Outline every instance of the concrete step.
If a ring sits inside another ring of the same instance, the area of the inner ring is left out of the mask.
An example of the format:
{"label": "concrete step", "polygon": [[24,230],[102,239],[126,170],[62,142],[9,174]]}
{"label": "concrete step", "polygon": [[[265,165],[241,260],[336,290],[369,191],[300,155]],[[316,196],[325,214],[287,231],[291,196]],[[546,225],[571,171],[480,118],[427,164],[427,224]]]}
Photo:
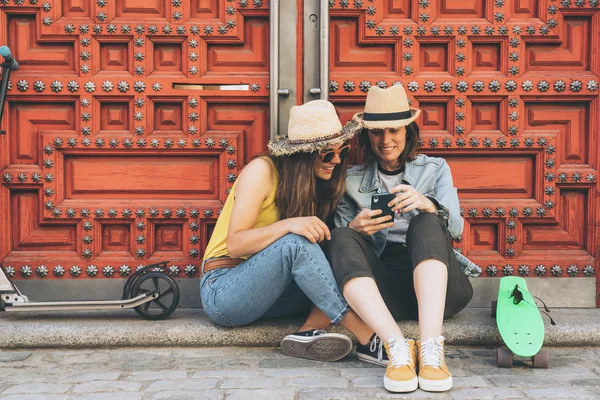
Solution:
{"label": "concrete step", "polygon": [[[262,320],[248,326],[233,328],[223,328],[212,323],[200,309],[179,309],[165,321],[147,321],[138,316],[133,310],[101,311],[80,311],[0,313],[0,349],[31,348],[104,348],[150,346],[214,346],[269,347],[276,346],[285,335],[296,330],[301,324],[301,319]],[[545,316],[546,335],[545,346],[596,346],[600,341],[600,308],[553,308],[551,314],[558,325],[552,327]],[[456,316],[446,321],[444,325],[444,334],[449,344],[458,345],[493,346],[500,345],[501,341],[489,308],[467,308]],[[398,324],[408,338],[418,338],[418,324],[414,321],[403,321]],[[331,331],[344,332],[342,327],[333,327]]]}

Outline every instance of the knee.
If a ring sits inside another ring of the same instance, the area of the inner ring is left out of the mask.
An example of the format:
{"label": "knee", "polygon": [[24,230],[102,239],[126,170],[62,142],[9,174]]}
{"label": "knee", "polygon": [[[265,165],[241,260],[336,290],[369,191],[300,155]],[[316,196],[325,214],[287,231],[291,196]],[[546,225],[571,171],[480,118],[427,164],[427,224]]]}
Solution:
{"label": "knee", "polygon": [[339,227],[334,229],[331,233],[331,246],[343,246],[348,244],[355,243],[360,236],[357,232],[350,228],[344,227]]}
{"label": "knee", "polygon": [[418,225],[441,225],[440,220],[435,214],[427,212],[422,212],[417,215],[411,219],[409,226]]}
{"label": "knee", "polygon": [[307,247],[305,246],[319,246],[316,244],[311,243],[308,239],[303,236],[294,233],[290,233],[283,236],[275,242],[277,245],[284,246]]}
{"label": "knee", "polygon": [[440,219],[434,214],[427,212],[422,212],[417,215],[411,219],[407,233],[407,238],[419,235],[419,233],[426,233],[429,238],[431,233],[436,231],[443,232],[445,231],[445,227]]}

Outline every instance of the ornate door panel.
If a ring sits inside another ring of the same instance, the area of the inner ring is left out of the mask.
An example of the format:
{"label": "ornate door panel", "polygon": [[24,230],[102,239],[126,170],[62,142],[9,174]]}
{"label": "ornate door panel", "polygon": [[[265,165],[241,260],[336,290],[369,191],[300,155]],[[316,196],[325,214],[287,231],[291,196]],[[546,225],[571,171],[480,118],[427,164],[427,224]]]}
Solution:
{"label": "ornate door panel", "polygon": [[251,157],[265,150],[269,134],[269,11],[265,1],[174,0],[170,1],[103,0],[93,1],[1,1],[0,6],[0,43],[9,45],[21,67],[12,74],[3,127],[8,133],[0,138],[0,259],[8,275],[17,279],[78,279],[128,276],[136,266],[169,259],[172,275],[197,277],[203,250],[213,228],[220,209],[240,169]]}
{"label": "ornate door panel", "polygon": [[599,265],[600,219],[598,176],[600,150],[598,80],[599,9],[597,0],[498,0],[494,1],[432,0],[330,0],[330,96],[346,121],[363,107],[365,95],[371,85],[385,87],[400,81],[406,87],[413,105],[421,109],[420,125],[423,152],[444,157],[450,164],[466,222],[463,237],[455,246],[483,267],[485,276],[591,277],[597,275]]}

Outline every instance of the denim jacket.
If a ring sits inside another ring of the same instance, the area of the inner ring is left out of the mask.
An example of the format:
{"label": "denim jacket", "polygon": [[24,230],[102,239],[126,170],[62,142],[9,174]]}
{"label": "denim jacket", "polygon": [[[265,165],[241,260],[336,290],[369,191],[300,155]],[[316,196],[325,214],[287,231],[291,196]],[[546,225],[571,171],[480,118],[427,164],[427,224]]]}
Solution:
{"label": "denim jacket", "polygon": [[[403,183],[413,186],[420,193],[427,197],[438,206],[437,215],[446,221],[449,232],[452,238],[459,238],[463,232],[464,221],[461,216],[457,190],[453,185],[452,177],[449,166],[443,158],[426,156],[420,153],[415,160],[406,162]],[[349,169],[346,181],[346,191],[337,208],[334,218],[335,227],[347,226],[362,209],[371,207],[371,197],[373,193],[382,191],[381,185],[377,171],[377,161],[370,164],[357,166]],[[388,233],[387,228],[365,238],[373,244],[374,252],[380,257],[385,247]],[[480,267],[455,250],[456,258],[466,274],[471,277],[478,277],[482,271]],[[420,212],[416,210],[403,213],[408,222]]]}

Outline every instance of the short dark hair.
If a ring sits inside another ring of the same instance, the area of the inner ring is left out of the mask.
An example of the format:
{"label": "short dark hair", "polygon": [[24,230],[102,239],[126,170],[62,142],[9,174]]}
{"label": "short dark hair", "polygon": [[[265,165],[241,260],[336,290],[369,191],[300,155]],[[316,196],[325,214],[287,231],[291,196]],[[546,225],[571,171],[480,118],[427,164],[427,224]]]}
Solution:
{"label": "short dark hair", "polygon": [[[400,165],[404,165],[406,161],[415,159],[418,153],[420,146],[419,128],[416,122],[412,122],[406,126],[406,144],[404,149],[398,159]],[[358,135],[359,151],[362,151],[365,163],[370,163],[378,159],[371,146],[368,134],[368,129],[364,127]]]}

